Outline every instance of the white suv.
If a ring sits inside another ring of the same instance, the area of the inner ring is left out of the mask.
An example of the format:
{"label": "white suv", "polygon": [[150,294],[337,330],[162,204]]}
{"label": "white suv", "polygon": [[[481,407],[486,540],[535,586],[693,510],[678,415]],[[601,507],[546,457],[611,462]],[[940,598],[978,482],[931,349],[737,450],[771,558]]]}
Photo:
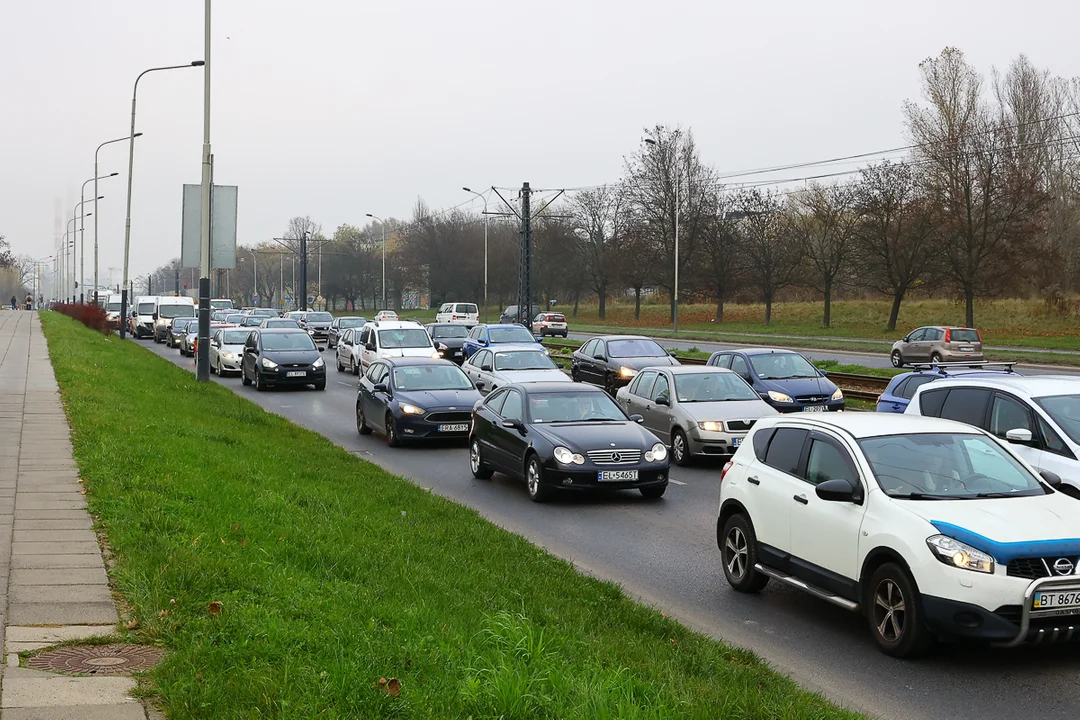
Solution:
{"label": "white suv", "polygon": [[362,367],[366,369],[375,360],[393,357],[431,357],[436,359],[440,357],[431,338],[423,326],[415,321],[402,321],[393,320],[367,323],[359,333],[360,356]]}
{"label": "white suv", "polygon": [[472,303],[444,303],[440,308],[435,319],[435,323],[455,323],[463,325],[470,328],[479,323],[479,317],[477,305]]}
{"label": "white suv", "polygon": [[1061,481],[1050,472],[1039,478],[1034,469],[1009,451],[1011,447],[977,428],[947,420],[872,413],[839,413],[809,417],[789,415],[760,419],[722,472],[717,534],[725,577],[737,592],[760,592],[772,578],[867,617],[871,632],[883,652],[903,658],[928,649],[935,639],[963,639],[1014,646],[1027,641],[1070,640],[1080,623],[1080,542],[1077,538],[1076,501],[1052,489]]}
{"label": "white suv", "polygon": [[1080,377],[1064,376],[1029,376],[1004,375],[943,378],[920,388],[909,403],[906,414],[936,417],[968,423],[987,431],[1002,440],[1012,443],[1014,452],[1038,469],[1052,472],[1063,477],[1063,492],[1080,499]]}

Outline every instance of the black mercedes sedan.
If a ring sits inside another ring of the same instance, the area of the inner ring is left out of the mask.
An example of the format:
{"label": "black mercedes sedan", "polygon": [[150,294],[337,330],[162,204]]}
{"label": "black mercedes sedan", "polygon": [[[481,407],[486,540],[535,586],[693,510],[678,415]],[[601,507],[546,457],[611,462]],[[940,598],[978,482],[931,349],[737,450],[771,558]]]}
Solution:
{"label": "black mercedes sedan", "polygon": [[326,390],[326,365],[309,333],[299,329],[279,329],[257,328],[252,331],[245,344],[241,368],[242,381],[245,386],[254,383],[257,390],[287,385],[314,385],[316,390]]}
{"label": "black mercedes sedan", "polygon": [[441,357],[453,361],[460,366],[464,360],[462,349],[465,341],[468,337],[468,328],[462,324],[454,323],[433,323],[424,326],[428,333]]}
{"label": "black mercedes sedan", "polygon": [[481,395],[458,366],[447,360],[418,357],[382,358],[372,362],[361,377],[356,401],[356,427],[361,435],[369,434],[374,430],[384,434],[390,447],[399,447],[404,441],[415,439],[464,438],[469,434],[473,406],[480,401]]}
{"label": "black mercedes sedan", "polygon": [[604,388],[614,397],[619,388],[629,384],[642,368],[654,366],[676,366],[680,364],[671,353],[651,338],[640,336],[600,336],[587,341],[573,353],[571,363],[571,376],[574,381],[592,384]]}
{"label": "black mercedes sedan", "polygon": [[538,503],[548,499],[556,489],[637,489],[647,498],[660,498],[668,485],[669,460],[666,445],[640,425],[641,416],[628,417],[605,391],[592,386],[576,383],[537,382],[505,385],[489,395],[474,408],[469,439],[471,471],[477,479],[488,479],[496,471],[525,479],[529,497]]}

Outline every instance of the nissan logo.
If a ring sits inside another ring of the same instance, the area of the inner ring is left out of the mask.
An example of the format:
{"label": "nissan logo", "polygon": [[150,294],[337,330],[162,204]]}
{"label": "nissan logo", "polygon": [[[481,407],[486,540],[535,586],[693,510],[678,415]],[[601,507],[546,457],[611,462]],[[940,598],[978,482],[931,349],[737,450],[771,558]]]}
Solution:
{"label": "nissan logo", "polygon": [[[621,462],[622,458],[621,454],[618,452],[612,452],[611,457],[611,461],[615,463]],[[1071,570],[1071,562],[1070,564],[1070,572]],[[1068,574],[1066,573],[1058,573],[1061,574]],[[1055,563],[1055,570],[1057,566]],[[1061,562],[1060,560],[1057,562]]]}
{"label": "nissan logo", "polygon": [[1060,558],[1054,562],[1052,568],[1057,575],[1062,576],[1071,575],[1073,572],[1075,567],[1073,562],[1066,558]]}

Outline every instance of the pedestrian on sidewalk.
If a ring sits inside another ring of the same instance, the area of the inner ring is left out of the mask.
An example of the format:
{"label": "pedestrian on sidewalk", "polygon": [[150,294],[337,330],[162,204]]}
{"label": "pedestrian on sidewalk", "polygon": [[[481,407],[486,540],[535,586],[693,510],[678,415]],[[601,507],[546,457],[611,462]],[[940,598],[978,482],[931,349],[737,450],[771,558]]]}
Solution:
{"label": "pedestrian on sidewalk", "polygon": [[32,310],[33,301],[32,294],[27,294],[25,302],[27,312]]}
{"label": "pedestrian on sidewalk", "polygon": [[10,302],[12,311],[17,309],[17,301],[16,296],[12,295]]}

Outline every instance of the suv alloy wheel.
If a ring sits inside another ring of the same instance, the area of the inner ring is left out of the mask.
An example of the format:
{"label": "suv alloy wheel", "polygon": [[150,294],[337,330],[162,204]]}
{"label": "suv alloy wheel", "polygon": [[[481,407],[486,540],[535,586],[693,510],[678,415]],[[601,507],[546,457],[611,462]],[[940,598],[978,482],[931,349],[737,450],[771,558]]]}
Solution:
{"label": "suv alloy wheel", "polygon": [[922,654],[932,645],[934,639],[925,626],[918,592],[913,580],[907,571],[896,563],[886,563],[875,570],[866,589],[867,601],[865,612],[873,635],[882,651],[895,657],[910,657]]}
{"label": "suv alloy wheel", "polygon": [[766,586],[769,580],[768,576],[760,573],[754,568],[757,563],[757,541],[752,525],[747,517],[739,512],[728,518],[723,529],[721,550],[724,575],[732,588],[739,592],[754,593],[758,592]]}

